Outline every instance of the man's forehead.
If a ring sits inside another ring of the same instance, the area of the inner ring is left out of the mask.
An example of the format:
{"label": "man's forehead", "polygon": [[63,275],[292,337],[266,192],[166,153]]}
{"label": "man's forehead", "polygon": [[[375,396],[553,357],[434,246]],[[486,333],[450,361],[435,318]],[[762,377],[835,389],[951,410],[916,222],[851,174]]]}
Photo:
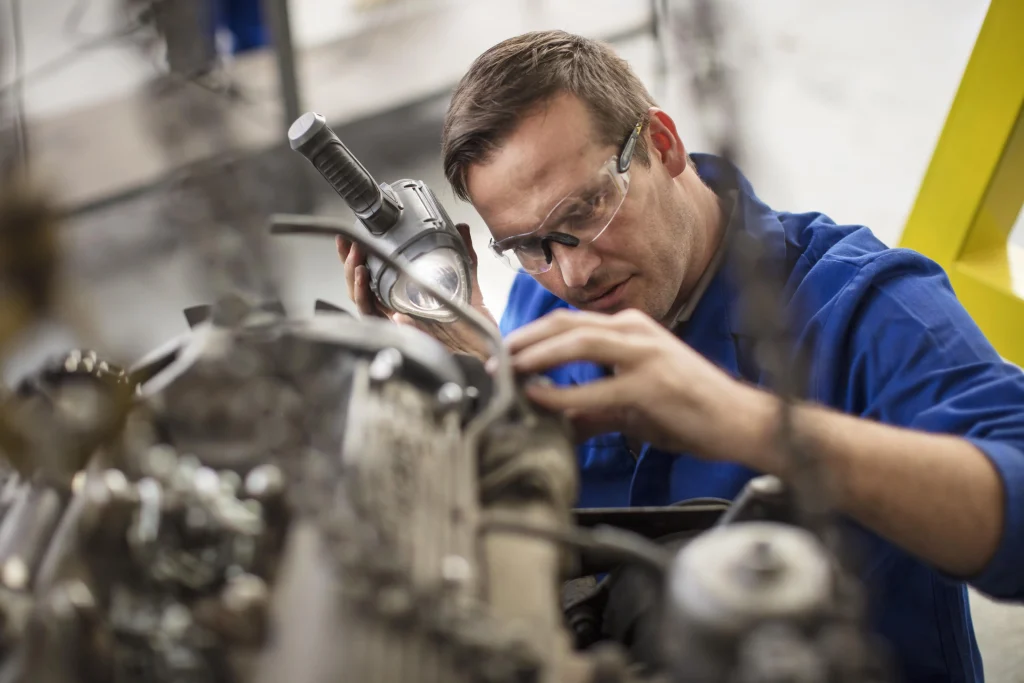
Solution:
{"label": "man's forehead", "polygon": [[497,239],[529,231],[535,228],[560,199],[572,192],[583,189],[596,169],[597,150],[594,143],[588,116],[571,111],[556,111],[561,108],[555,105],[523,122],[486,163],[469,169],[469,189],[474,204]]}

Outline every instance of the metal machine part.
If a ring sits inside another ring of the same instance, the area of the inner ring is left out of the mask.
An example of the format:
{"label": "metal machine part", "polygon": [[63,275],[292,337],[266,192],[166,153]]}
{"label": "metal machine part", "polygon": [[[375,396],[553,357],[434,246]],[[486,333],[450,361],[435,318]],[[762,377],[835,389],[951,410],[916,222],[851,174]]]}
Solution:
{"label": "metal machine part", "polygon": [[828,603],[831,590],[831,564],[811,534],[796,527],[759,522],[752,522],[729,527],[720,527],[693,540],[676,557],[668,579],[670,618],[679,621],[679,625],[729,637],[748,631],[761,622],[788,618],[801,623],[817,618]]}
{"label": "metal machine part", "polygon": [[887,671],[878,651],[872,650],[843,590],[846,579],[825,545],[813,533],[793,525],[774,522],[745,522],[717,527],[693,539],[677,554],[667,579],[664,621],[661,635],[673,680],[682,683],[705,681],[860,681],[887,681]]}
{"label": "metal machine part", "polygon": [[[568,530],[576,483],[573,451],[561,421],[519,405],[497,417],[488,411],[501,392],[471,385],[463,368],[433,339],[416,330],[378,322],[321,318],[294,322],[255,310],[242,324],[227,328],[201,323],[144,379],[123,430],[83,472],[64,497],[49,487],[19,486],[0,530],[0,603],[7,618],[10,681],[68,683],[137,680],[218,683],[271,680],[322,681],[590,681],[609,660],[575,654],[559,608],[557,584],[569,556],[557,540],[489,527],[483,520],[511,517],[557,531]],[[319,635],[309,636],[309,623],[323,627]]]}
{"label": "metal machine part", "polygon": [[[561,630],[557,602],[548,600],[547,586],[555,587],[561,552],[552,542],[480,534],[480,518],[509,506],[554,524],[565,522],[573,477],[569,444],[532,439],[533,430],[517,430],[517,444],[502,438],[479,454],[466,448],[453,387],[435,396],[375,371],[372,363],[357,371],[340,458],[318,458],[316,510],[301,535],[308,549],[331,557],[327,569],[314,569],[324,561],[312,556],[282,572],[280,594],[293,596],[280,607],[288,624],[304,623],[300,638],[286,636],[260,659],[255,681],[290,679],[299,681],[362,680],[484,681],[567,680],[550,669],[558,653],[550,651]],[[483,498],[477,471],[489,462],[506,466],[493,482],[509,494]],[[317,660],[296,667],[310,637],[317,643],[309,651]],[[505,591],[505,572],[515,573],[522,591]],[[547,467],[549,458],[565,463],[559,469],[569,480],[558,480]],[[515,467],[502,458],[513,447],[519,466]],[[537,486],[522,483],[534,474]],[[568,643],[559,651],[568,658]]]}

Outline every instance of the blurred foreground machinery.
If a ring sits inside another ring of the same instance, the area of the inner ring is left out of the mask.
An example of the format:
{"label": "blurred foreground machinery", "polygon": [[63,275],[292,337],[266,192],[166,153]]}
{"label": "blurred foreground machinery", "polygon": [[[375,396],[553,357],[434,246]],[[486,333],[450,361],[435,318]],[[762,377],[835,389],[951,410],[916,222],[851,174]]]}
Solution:
{"label": "blurred foreground machinery", "polygon": [[[255,309],[239,325],[219,326],[215,315],[126,372],[88,353],[73,352],[6,397],[3,414],[47,437],[4,442],[12,464],[0,489],[0,610],[4,683],[232,682],[565,681],[884,681],[860,627],[856,596],[836,563],[812,534],[785,521],[791,500],[776,479],[757,479],[732,507],[713,501],[657,510],[571,510],[577,486],[573,449],[561,422],[535,410],[468,358],[453,356],[420,331],[336,313],[299,321]],[[44,456],[49,449],[70,443],[95,446],[91,454],[72,449]]]}

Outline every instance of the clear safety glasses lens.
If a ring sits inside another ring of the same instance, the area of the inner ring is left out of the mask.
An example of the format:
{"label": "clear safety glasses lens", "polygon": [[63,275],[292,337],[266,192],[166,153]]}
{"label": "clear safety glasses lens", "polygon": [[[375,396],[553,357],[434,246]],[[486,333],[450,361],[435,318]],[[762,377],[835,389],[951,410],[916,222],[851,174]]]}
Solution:
{"label": "clear safety glasses lens", "polygon": [[545,272],[551,268],[554,258],[554,245],[561,244],[569,247],[586,246],[595,240],[605,231],[616,215],[625,199],[629,183],[629,173],[618,173],[615,169],[617,158],[608,161],[586,191],[565,197],[555,206],[537,229],[530,233],[509,238],[500,242],[492,242],[492,251],[510,268],[536,274]]}

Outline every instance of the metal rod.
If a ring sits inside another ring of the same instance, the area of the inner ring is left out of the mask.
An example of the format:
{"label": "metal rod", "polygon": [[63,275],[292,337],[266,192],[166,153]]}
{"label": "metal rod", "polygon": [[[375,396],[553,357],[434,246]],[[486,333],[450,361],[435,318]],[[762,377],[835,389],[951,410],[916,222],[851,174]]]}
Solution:
{"label": "metal rod", "polygon": [[283,128],[285,130],[302,114],[300,91],[296,65],[296,55],[293,41],[288,0],[263,0],[265,20],[271,35],[271,42],[274,48],[278,70],[280,96],[282,100],[284,117]]}

